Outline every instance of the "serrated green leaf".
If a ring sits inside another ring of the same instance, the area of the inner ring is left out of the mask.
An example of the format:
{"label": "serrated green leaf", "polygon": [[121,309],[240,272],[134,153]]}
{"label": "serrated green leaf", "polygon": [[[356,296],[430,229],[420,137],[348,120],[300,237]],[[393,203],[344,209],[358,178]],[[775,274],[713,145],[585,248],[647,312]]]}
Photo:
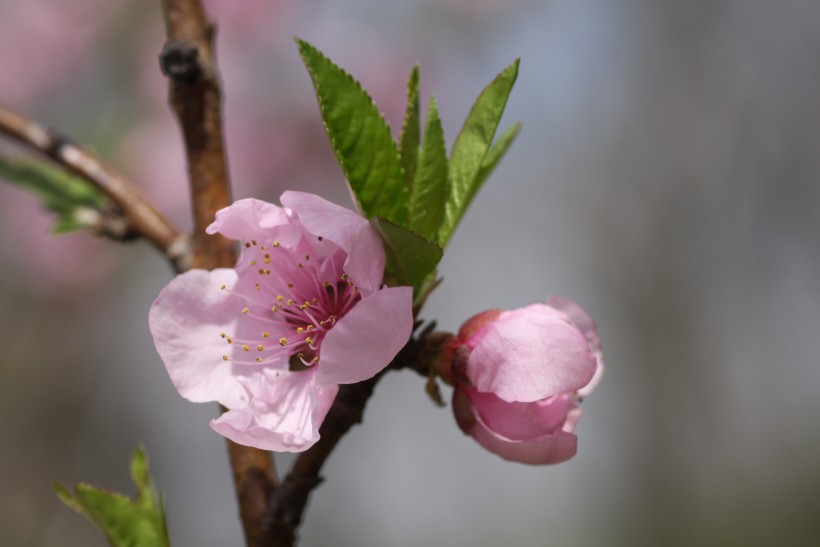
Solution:
{"label": "serrated green leaf", "polygon": [[382,218],[371,219],[371,224],[379,233],[383,239],[387,263],[387,272],[394,276],[398,285],[408,285],[417,290],[425,280],[435,269],[442,256],[442,248],[419,235]]}
{"label": "serrated green leaf", "polygon": [[405,184],[409,191],[413,187],[418,160],[421,136],[420,131],[420,114],[419,91],[420,75],[418,63],[413,69],[407,82],[407,106],[403,122],[402,131],[399,143],[399,150],[401,158],[401,163],[405,176]]}
{"label": "serrated green leaf", "polygon": [[76,485],[73,493],[58,483],[53,486],[59,498],[68,506],[90,519],[101,531],[113,547],[169,547],[169,542],[163,504],[157,495],[149,474],[147,459],[142,448],[138,447],[134,454],[131,465],[132,478],[137,488],[136,500],[132,500],[122,494],[106,491],[90,485],[82,483]]}
{"label": "serrated green leaf", "polygon": [[434,95],[430,100],[428,108],[424,142],[419,160],[419,164],[411,194],[408,228],[431,241],[435,241],[444,216],[445,206],[449,192],[448,167],[445,139],[436,101]]}
{"label": "serrated green leaf", "polygon": [[389,219],[398,224],[404,224],[407,210],[407,191],[399,153],[388,126],[370,97],[357,81],[308,43],[297,39],[299,51],[312,79],[316,91],[322,117],[334,152],[361,210],[368,218],[378,216]]}
{"label": "serrated green leaf", "polygon": [[472,107],[454,144],[450,159],[450,193],[445,210],[445,219],[439,233],[439,241],[443,246],[448,241],[478,189],[478,177],[503,113],[510,93],[516,79],[520,60],[517,60],[499,74],[482,92]]}
{"label": "serrated green leaf", "polygon": [[32,159],[13,159],[0,157],[0,178],[5,180],[37,195],[47,209],[57,214],[57,218],[53,232],[58,234],[89,227],[81,221],[76,214],[81,209],[102,209],[107,199],[103,193],[87,182],[45,162]]}
{"label": "serrated green leaf", "polygon": [[521,122],[516,122],[503,131],[500,137],[493,143],[484,160],[477,176],[476,193],[498,164],[516,138],[521,128]]}

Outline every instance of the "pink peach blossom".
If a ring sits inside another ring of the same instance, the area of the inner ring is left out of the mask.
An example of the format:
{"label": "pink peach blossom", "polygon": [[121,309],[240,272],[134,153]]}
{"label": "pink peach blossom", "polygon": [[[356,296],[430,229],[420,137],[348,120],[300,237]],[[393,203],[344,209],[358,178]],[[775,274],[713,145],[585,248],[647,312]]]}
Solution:
{"label": "pink peach blossom", "polygon": [[276,451],[304,451],[319,439],[318,430],[338,390],[338,384],[354,383],[370,378],[386,367],[407,341],[412,331],[412,287],[381,287],[385,257],[381,239],[364,217],[312,194],[288,191],[281,196],[282,208],[256,199],[243,199],[218,212],[208,231],[242,242],[242,253],[234,269],[193,270],[176,277],[160,294],[150,309],[149,324],[156,347],[179,394],[194,402],[218,401],[230,410],[210,423],[213,429],[238,443]]}
{"label": "pink peach blossom", "polygon": [[476,315],[465,323],[451,344],[453,355],[453,374],[456,384],[453,396],[453,409],[459,427],[487,449],[508,460],[531,464],[546,464],[564,462],[576,454],[577,438],[573,431],[582,413],[578,405],[582,396],[588,395],[600,380],[604,368],[599,340],[593,320],[579,305],[567,299],[555,297],[545,304],[539,303],[511,311],[490,310]]}

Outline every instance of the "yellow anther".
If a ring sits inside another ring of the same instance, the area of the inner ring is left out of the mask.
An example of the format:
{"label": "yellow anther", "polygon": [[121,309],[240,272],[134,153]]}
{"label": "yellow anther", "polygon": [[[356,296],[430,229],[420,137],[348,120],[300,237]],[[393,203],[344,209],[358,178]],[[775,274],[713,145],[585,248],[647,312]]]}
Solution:
{"label": "yellow anther", "polygon": [[248,307],[244,307],[242,310],[242,313],[245,314],[249,313],[250,309]]}
{"label": "yellow anther", "polygon": [[227,286],[226,284],[222,284],[220,287],[220,290],[224,290],[228,287]]}
{"label": "yellow anther", "polygon": [[242,347],[243,350],[247,352],[251,351],[250,350],[250,348],[247,344],[243,344]]}
{"label": "yellow anther", "polygon": [[224,339],[225,337],[226,339],[227,334],[225,332],[221,332],[220,335],[220,337]]}
{"label": "yellow anther", "polygon": [[304,331],[305,330],[301,327],[297,327],[296,332],[299,334],[303,333]]}
{"label": "yellow anther", "polygon": [[260,357],[257,357],[256,360],[259,364],[260,363],[264,360]]}
{"label": "yellow anther", "polygon": [[293,299],[288,299],[287,304],[287,305],[292,306],[296,303],[295,302]]}
{"label": "yellow anther", "polygon": [[285,337],[281,337],[279,341],[280,346],[285,347],[287,343],[287,339]]}
{"label": "yellow anther", "polygon": [[223,361],[228,361],[228,357],[227,355],[223,355],[223,357],[222,355]]}
{"label": "yellow anther", "polygon": [[263,351],[264,350],[264,346],[261,344],[260,343],[257,347],[258,352],[259,351]]}
{"label": "yellow anther", "polygon": [[231,337],[227,337],[227,342],[228,344],[232,344],[233,343],[233,339]]}
{"label": "yellow anther", "polygon": [[252,245],[256,246],[257,245],[257,241],[255,240],[251,240]]}
{"label": "yellow anther", "polygon": [[257,264],[257,261],[255,260],[251,260],[250,262],[250,266],[251,264],[252,266]]}
{"label": "yellow anther", "polygon": [[265,257],[263,261],[265,264],[269,264],[271,263],[271,259],[269,257]]}
{"label": "yellow anther", "polygon": [[318,303],[318,299],[316,298],[315,298],[311,300],[311,303],[315,305],[316,304]]}
{"label": "yellow anther", "polygon": [[276,241],[272,244],[272,247],[277,248],[281,246],[280,242]]}
{"label": "yellow anther", "polygon": [[260,289],[261,291],[261,287],[259,283],[255,284],[255,290],[259,291]]}
{"label": "yellow anther", "polygon": [[342,280],[347,280],[349,276],[347,275],[349,274],[343,273],[341,277]]}
{"label": "yellow anther", "polygon": [[310,345],[312,345],[314,343],[314,339],[311,337],[307,337],[305,340],[306,343]]}
{"label": "yellow anther", "polygon": [[280,302],[284,301],[284,296],[282,295],[277,295],[276,299],[279,303]]}
{"label": "yellow anther", "polygon": [[270,333],[268,332],[263,332],[262,335],[263,338],[268,338],[270,337]]}
{"label": "yellow anther", "polygon": [[311,324],[306,327],[306,330],[309,332],[313,330],[314,326]]}
{"label": "yellow anther", "polygon": [[278,307],[275,305],[273,305],[271,309],[273,313],[278,312]]}
{"label": "yellow anther", "polygon": [[266,246],[265,245],[261,245],[263,246],[260,246],[261,251],[262,250],[266,250]]}

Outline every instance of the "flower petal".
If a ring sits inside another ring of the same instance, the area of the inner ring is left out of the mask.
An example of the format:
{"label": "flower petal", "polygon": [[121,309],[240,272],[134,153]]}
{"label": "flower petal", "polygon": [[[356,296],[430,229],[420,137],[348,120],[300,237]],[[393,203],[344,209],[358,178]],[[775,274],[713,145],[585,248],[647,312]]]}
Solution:
{"label": "flower petal", "polygon": [[527,440],[560,431],[567,419],[569,410],[572,406],[571,396],[563,395],[529,403],[507,402],[490,393],[481,393],[474,389],[465,389],[468,398],[483,423],[491,430],[497,434],[511,440]]}
{"label": "flower petal", "polygon": [[551,307],[565,313],[573,324],[580,330],[590,345],[593,351],[601,352],[601,344],[596,325],[592,318],[581,306],[570,299],[558,296],[552,296],[547,303]]}
{"label": "flower petal", "polygon": [[411,287],[397,287],[382,289],[362,299],[330,329],[321,344],[317,377],[317,382],[321,384],[340,384],[355,383],[372,377],[388,365],[409,339],[413,326],[412,301],[413,291]]}
{"label": "flower petal", "polygon": [[597,331],[596,324],[589,314],[579,305],[573,301],[559,296],[552,296],[547,304],[565,313],[573,324],[577,326],[589,343],[597,362],[597,367],[594,376],[587,385],[578,390],[578,394],[583,397],[589,396],[601,380],[605,369],[603,358],[601,343]]}
{"label": "flower petal", "polygon": [[223,360],[226,342],[219,337],[220,331],[226,331],[232,328],[236,319],[236,298],[218,288],[224,284],[231,286],[236,282],[236,273],[231,269],[218,269],[210,272],[203,270],[192,270],[176,277],[161,292],[152,305],[149,314],[149,326],[157,350],[164,362],[173,383],[183,397],[194,402],[217,401],[228,407],[247,405],[247,394],[237,378],[237,366]]}
{"label": "flower petal", "polygon": [[211,234],[219,233],[228,238],[241,241],[250,241],[255,240],[269,243],[275,239],[287,246],[297,243],[300,237],[300,230],[292,225],[285,210],[276,205],[252,198],[237,200],[231,205],[217,212],[214,222],[206,228],[206,233]]}
{"label": "flower petal", "polygon": [[589,344],[578,329],[566,320],[560,312],[543,304],[534,304],[523,308],[502,313],[498,319],[474,335],[470,342],[475,344],[470,354],[466,373],[478,391],[493,393],[507,402],[532,402],[556,395],[573,392],[588,384],[596,369],[597,365]]}
{"label": "flower petal", "polygon": [[383,243],[377,232],[371,227],[366,219],[357,213],[312,194],[294,191],[285,191],[280,198],[281,203],[293,210],[306,230],[334,242],[348,254],[344,267],[345,272],[353,279],[354,283],[367,294],[378,289],[383,275],[385,259]]}
{"label": "flower petal", "polygon": [[248,406],[227,412],[210,423],[212,428],[224,436],[240,444],[266,450],[285,452],[299,452],[309,449],[319,438],[319,429],[339,390],[337,385],[318,386],[315,381],[315,374],[312,370],[296,372],[266,370],[261,379],[245,384],[252,399]]}
{"label": "flower petal", "polygon": [[560,463],[573,457],[577,451],[577,436],[572,433],[560,430],[553,434],[549,434],[525,441],[513,441],[494,433],[478,418],[474,427],[470,433],[473,438],[486,449],[500,456],[506,460],[535,465]]}

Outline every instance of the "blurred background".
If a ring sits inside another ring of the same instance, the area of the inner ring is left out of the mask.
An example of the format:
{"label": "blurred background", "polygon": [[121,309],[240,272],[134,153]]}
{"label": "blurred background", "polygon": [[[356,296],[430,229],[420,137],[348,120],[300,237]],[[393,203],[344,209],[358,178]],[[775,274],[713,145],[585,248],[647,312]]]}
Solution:
{"label": "blurred background", "polygon": [[[366,412],[365,423],[346,437],[325,468],[326,481],[313,495],[302,532],[303,545],[401,546],[818,545],[820,541],[820,125],[820,7],[814,0],[656,1],[408,0],[212,0],[207,3],[218,25],[218,52],[226,96],[227,145],[236,196],[277,200],[283,189],[302,189],[351,205],[324,133],[311,84],[290,37],[307,38],[363,82],[397,132],[404,107],[404,81],[415,61],[422,63],[422,104],[435,92],[450,144],[480,89],[519,55],[523,65],[503,125],[522,119],[524,131],[465,217],[440,267],[445,280],[423,313],[450,331],[484,308],[515,308],[557,293],[579,301],[597,320],[608,368],[601,386],[583,405],[577,457],[553,468],[506,463],[460,433],[449,410],[433,407],[413,374],[391,374],[381,383]],[[50,484],[85,482],[131,493],[127,467],[134,445],[145,442],[158,486],[164,492],[174,545],[241,545],[241,534],[223,439],[206,426],[218,407],[188,403],[176,394],[154,349],[147,327],[147,307],[172,275],[165,262],[143,243],[118,246],[85,233],[49,236],[50,218],[30,195],[0,183],[0,485],[0,544],[14,546],[106,545],[93,527],[58,501]],[[93,0],[0,0],[0,101],[85,143],[130,175],[177,224],[190,228],[181,137],[166,103],[166,84],[157,65],[165,34],[157,2]]]}

